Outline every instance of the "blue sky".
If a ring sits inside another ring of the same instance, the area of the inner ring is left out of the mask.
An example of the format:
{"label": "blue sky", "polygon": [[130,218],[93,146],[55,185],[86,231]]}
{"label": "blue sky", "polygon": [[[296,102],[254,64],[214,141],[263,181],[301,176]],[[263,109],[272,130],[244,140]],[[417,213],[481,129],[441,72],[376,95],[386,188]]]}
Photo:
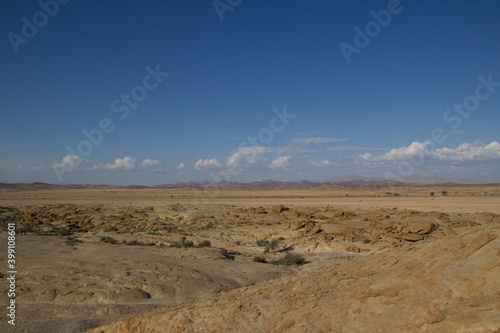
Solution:
{"label": "blue sky", "polygon": [[350,174],[399,180],[416,175],[500,181],[500,3],[496,1],[258,1],[65,1],[61,0],[21,1],[1,1],[0,94],[0,182],[46,182],[58,184],[156,184],[206,180],[253,181],[266,179],[287,180],[322,180]]}

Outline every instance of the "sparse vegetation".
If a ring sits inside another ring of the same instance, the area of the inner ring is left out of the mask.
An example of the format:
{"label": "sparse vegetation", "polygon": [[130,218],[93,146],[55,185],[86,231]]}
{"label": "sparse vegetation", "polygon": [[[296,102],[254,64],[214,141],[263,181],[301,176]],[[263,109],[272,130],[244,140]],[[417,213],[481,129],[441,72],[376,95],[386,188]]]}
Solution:
{"label": "sparse vegetation", "polygon": [[35,234],[39,236],[67,236],[72,235],[72,232],[69,230],[65,228],[61,228],[59,229],[51,229],[47,231],[35,231]]}
{"label": "sparse vegetation", "polygon": [[99,241],[108,243],[112,244],[116,244],[118,241],[115,239],[111,237],[106,237],[104,236],[99,239],[101,240]]}
{"label": "sparse vegetation", "polygon": [[183,245],[183,247],[189,248],[190,247],[194,247],[194,242],[192,241],[186,241]]}
{"label": "sparse vegetation", "polygon": [[269,241],[267,240],[259,240],[256,242],[257,246],[262,247],[264,247],[268,245],[269,243]]}
{"label": "sparse vegetation", "polygon": [[386,230],[386,234],[390,233],[395,230],[397,229],[393,227],[391,227]]}
{"label": "sparse vegetation", "polygon": [[293,265],[303,265],[307,262],[306,261],[301,255],[292,253],[287,253],[285,256],[275,261],[270,262],[271,264],[278,265],[292,266]]}
{"label": "sparse vegetation", "polygon": [[199,242],[197,246],[199,248],[207,247],[211,247],[211,242],[208,240],[204,240],[200,242]]}
{"label": "sparse vegetation", "polygon": [[[179,242],[174,242],[170,243],[169,247],[182,248],[182,247],[187,248],[193,247],[195,246],[193,241],[189,241],[184,235],[180,240]],[[207,247],[211,246],[210,241],[209,241],[206,240],[199,243],[198,242],[198,247]]]}
{"label": "sparse vegetation", "polygon": [[184,235],[182,238],[181,236],[181,246],[186,248],[193,247],[194,247],[194,242],[192,241],[188,241]]}
{"label": "sparse vegetation", "polygon": [[278,249],[279,243],[280,242],[278,239],[272,238],[265,247],[264,252],[265,253],[274,252]]}
{"label": "sparse vegetation", "polygon": [[267,263],[267,261],[264,257],[260,256],[255,256],[253,259],[254,262],[263,263]]}
{"label": "sparse vegetation", "polygon": [[[262,202],[269,213],[271,190],[266,190],[265,197],[256,198],[261,192],[253,191],[248,195],[252,201],[243,208],[218,203],[197,207],[189,202],[177,209],[188,212],[184,214],[175,213],[165,203],[145,216],[142,197],[130,205],[103,202],[102,211],[89,202],[85,191],[82,205],[41,205],[25,206],[12,213],[13,208],[2,207],[5,221],[16,221],[17,233],[25,231],[51,237],[22,236],[24,253],[37,255],[47,253],[47,264],[68,281],[77,274],[79,279],[88,278],[88,306],[99,305],[93,294],[106,289],[111,295],[133,287],[132,285],[120,285],[119,281],[126,280],[138,285],[138,289],[151,294],[153,303],[158,304],[160,297],[181,299],[186,293],[173,294],[170,285],[177,290],[198,288],[207,288],[208,294],[237,286],[233,281],[253,283],[258,272],[260,281],[296,273],[302,265],[314,262],[322,257],[297,251],[314,247],[318,250],[329,247],[342,249],[355,255],[371,254],[384,250],[384,260],[372,260],[386,269],[405,270],[404,266],[384,264],[405,260],[414,255],[420,255],[410,249],[429,247],[434,243],[449,242],[447,252],[455,249],[450,240],[463,234],[473,240],[469,235],[479,229],[485,229],[488,233],[496,229],[497,213],[475,213],[500,198],[500,190],[492,187],[496,198],[485,197],[478,207],[463,205],[457,208],[456,201],[450,202],[441,192],[449,192],[449,196],[466,200],[483,192],[474,188],[450,187],[450,192],[433,185],[433,187],[400,188],[405,201],[398,204],[399,197],[386,196],[383,188],[373,192],[367,189],[353,190],[352,203],[360,209],[343,207],[331,197],[343,195],[344,189],[329,188],[324,194],[332,204],[328,207],[321,202],[307,207],[293,205],[287,213],[265,214],[247,207]],[[44,267],[37,267],[38,271],[29,270],[36,279],[25,279],[26,288],[45,283],[36,293],[61,289],[61,295],[77,296],[73,290],[77,285],[49,279],[38,281],[35,276],[42,276]],[[339,267],[314,271],[315,281],[324,281],[326,287],[332,279],[341,279]],[[367,256],[362,262],[341,263],[342,272],[365,271],[365,263],[370,263],[371,257]],[[50,257],[52,246],[38,249],[44,243],[63,246],[64,256]],[[86,261],[88,273],[67,263],[67,258],[81,262]],[[193,210],[206,217],[194,224],[189,217]],[[159,276],[163,282],[155,289],[140,286],[156,284]],[[210,283],[204,283],[199,278],[214,277]],[[376,193],[377,199],[373,201],[363,199],[372,197],[372,193]],[[172,274],[169,265],[179,269]],[[323,270],[325,275],[320,279],[315,279]],[[424,211],[418,210],[421,205],[428,205]],[[300,276],[306,279],[308,272],[302,272]],[[43,305],[33,304],[33,311],[37,311],[37,307]],[[98,274],[104,274],[101,279],[93,278]],[[71,232],[72,236],[56,237]],[[87,227],[92,233],[83,234]],[[46,301],[53,294],[43,296]],[[129,196],[129,191],[124,189],[124,195]],[[32,248],[26,248],[33,241]],[[98,252],[98,258],[91,257]],[[314,201],[307,198],[306,203]]]}

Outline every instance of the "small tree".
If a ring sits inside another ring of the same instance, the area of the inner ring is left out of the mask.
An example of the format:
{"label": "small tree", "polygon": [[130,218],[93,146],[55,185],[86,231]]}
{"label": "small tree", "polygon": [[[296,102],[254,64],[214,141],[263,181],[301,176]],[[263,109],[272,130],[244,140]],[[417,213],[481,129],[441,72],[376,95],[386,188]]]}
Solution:
{"label": "small tree", "polygon": [[443,191],[441,192],[443,196],[447,196],[448,194],[448,192],[447,191]]}
{"label": "small tree", "polygon": [[430,192],[430,196],[434,196],[435,194],[435,192]]}

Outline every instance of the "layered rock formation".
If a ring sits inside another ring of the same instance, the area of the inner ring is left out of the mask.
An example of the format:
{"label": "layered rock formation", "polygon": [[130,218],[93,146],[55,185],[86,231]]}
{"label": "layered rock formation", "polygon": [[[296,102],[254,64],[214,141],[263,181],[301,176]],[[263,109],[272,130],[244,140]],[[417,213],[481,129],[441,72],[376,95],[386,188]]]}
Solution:
{"label": "layered rock formation", "polygon": [[423,330],[433,332],[494,332],[500,329],[499,313],[500,302],[500,232],[497,225],[470,228],[459,233],[439,240],[426,240],[416,243],[406,243],[360,259],[346,260],[340,263],[304,271],[297,275],[269,281],[147,313],[118,320],[89,332],[252,332],[377,332],[388,331],[413,332]]}

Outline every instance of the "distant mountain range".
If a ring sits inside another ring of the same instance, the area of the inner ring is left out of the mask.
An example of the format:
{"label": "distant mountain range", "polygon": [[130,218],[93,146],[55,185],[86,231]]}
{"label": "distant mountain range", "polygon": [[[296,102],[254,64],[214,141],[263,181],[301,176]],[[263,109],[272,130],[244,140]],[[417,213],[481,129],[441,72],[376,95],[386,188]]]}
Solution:
{"label": "distant mountain range", "polygon": [[381,179],[382,178],[372,178],[360,176],[348,175],[320,181],[309,181],[305,180],[297,181],[285,181],[267,180],[244,183],[245,182],[228,182],[212,183],[208,181],[192,182],[183,182],[172,184],[167,184],[148,186],[133,185],[127,186],[101,185],[57,185],[38,182],[37,183],[25,184],[20,183],[14,184],[10,184],[0,183],[0,189],[31,190],[47,190],[61,188],[73,188],[75,189],[93,187],[91,188],[181,188],[188,187],[197,188],[208,187],[231,188],[295,188],[336,187],[345,187],[349,188],[364,187],[391,187],[414,186],[422,186],[436,184],[446,185],[450,186],[464,184],[498,184],[498,182],[482,182],[466,180],[455,177],[431,177],[419,175],[414,175],[404,178],[404,182]]}
{"label": "distant mountain range", "polygon": [[171,188],[194,187],[205,187],[216,186],[224,188],[311,188],[325,186],[348,187],[352,188],[357,187],[397,187],[413,185],[414,186],[433,184],[487,184],[493,182],[476,182],[462,179],[455,177],[430,177],[418,175],[414,175],[410,177],[403,178],[404,182],[359,176],[349,175],[320,181],[309,181],[305,180],[297,181],[286,181],[266,180],[246,183],[238,182],[229,182],[211,183],[207,181],[183,183],[156,185],[150,187],[157,188]]}

